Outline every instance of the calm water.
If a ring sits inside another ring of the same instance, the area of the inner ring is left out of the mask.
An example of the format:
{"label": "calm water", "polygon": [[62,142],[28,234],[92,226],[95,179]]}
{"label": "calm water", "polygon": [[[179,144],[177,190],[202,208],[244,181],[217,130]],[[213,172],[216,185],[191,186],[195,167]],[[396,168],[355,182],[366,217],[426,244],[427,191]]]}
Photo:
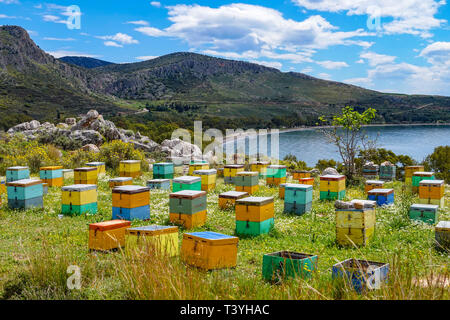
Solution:
{"label": "calm water", "polygon": [[[445,145],[450,145],[450,126],[408,126],[368,127],[364,129],[371,140],[378,136],[377,142],[377,147],[391,150],[397,154],[402,154],[410,156],[417,161],[421,161],[428,155],[432,153],[435,147]],[[325,137],[317,129],[310,129],[301,131],[281,133],[279,137],[279,146],[280,158],[283,159],[286,155],[291,154],[295,155],[297,159],[305,161],[310,166],[315,165],[319,159],[331,159],[340,160],[339,155],[336,147],[328,143]],[[246,151],[249,155],[249,146],[246,142]],[[251,155],[256,153],[256,149],[250,151]],[[270,151],[270,137],[267,138]]]}

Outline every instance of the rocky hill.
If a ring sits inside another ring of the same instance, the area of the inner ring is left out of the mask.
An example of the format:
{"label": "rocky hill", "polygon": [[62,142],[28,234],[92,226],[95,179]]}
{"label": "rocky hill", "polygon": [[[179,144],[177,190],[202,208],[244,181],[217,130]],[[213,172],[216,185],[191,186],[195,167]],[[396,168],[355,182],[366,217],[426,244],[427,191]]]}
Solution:
{"label": "rocky hill", "polygon": [[59,58],[59,60],[69,64],[81,67],[88,69],[91,69],[109,65],[113,64],[113,63],[93,58],[85,57],[71,56],[67,56],[65,57]]}

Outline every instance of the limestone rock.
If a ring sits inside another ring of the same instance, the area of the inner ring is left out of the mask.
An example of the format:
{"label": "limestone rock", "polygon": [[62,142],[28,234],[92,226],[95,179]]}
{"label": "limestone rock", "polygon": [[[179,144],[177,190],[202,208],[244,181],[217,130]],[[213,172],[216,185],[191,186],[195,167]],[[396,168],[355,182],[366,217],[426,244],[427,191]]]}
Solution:
{"label": "limestone rock", "polygon": [[84,151],[98,153],[100,152],[100,150],[96,145],[92,144],[86,144],[88,145],[84,145],[81,149]]}
{"label": "limestone rock", "polygon": [[329,167],[330,168],[326,168],[322,173],[322,175],[339,175],[339,173],[336,169]]}

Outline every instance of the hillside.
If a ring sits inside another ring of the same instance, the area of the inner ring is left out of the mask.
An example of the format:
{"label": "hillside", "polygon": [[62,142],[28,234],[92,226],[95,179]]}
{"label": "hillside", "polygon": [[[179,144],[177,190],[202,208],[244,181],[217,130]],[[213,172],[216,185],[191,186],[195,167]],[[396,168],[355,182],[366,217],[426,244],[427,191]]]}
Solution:
{"label": "hillside", "polygon": [[85,57],[71,56],[67,56],[65,57],[59,58],[59,60],[64,62],[70,64],[88,69],[90,69],[109,65],[113,64],[113,63],[93,58]]}

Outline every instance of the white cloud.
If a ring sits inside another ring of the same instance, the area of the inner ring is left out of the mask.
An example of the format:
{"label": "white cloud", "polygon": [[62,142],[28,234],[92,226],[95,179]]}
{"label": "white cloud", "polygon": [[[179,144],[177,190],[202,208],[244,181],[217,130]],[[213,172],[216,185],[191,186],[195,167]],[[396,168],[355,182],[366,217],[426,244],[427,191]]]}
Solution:
{"label": "white cloud", "polygon": [[15,19],[18,17],[14,16],[9,16],[4,14],[0,14],[0,18],[5,19]]}
{"label": "white cloud", "polygon": [[134,39],[132,36],[122,33],[118,33],[114,35],[100,36],[96,37],[103,40],[111,40],[106,42],[110,42],[108,43],[115,41],[113,42],[119,43],[122,45],[133,44],[137,44],[140,42],[139,41]]}
{"label": "white cloud", "polygon": [[165,32],[159,29],[151,27],[139,27],[141,28],[136,28],[135,31],[137,31],[145,35],[154,37],[158,37],[165,36],[166,34]]}
{"label": "white cloud", "polygon": [[83,53],[74,51],[58,50],[56,51],[48,51],[47,53],[55,57],[56,58],[60,58],[66,56],[78,56],[83,57],[98,58],[102,56],[96,55]]}
{"label": "white cloud", "polygon": [[60,23],[65,24],[67,23],[67,20],[64,20],[57,16],[53,15],[50,15],[48,14],[43,16],[43,20],[46,22]]}
{"label": "white cloud", "polygon": [[135,58],[138,60],[144,61],[151,60],[152,60],[159,57],[160,56],[140,56]]}
{"label": "white cloud", "polygon": [[277,69],[281,69],[283,67],[282,63],[275,61],[266,61],[252,60],[248,62],[257,64],[268,67]]}
{"label": "white cloud", "polygon": [[331,75],[327,73],[319,73],[317,76],[318,78],[326,80],[331,80]]}
{"label": "white cloud", "polygon": [[365,87],[372,85],[372,83],[371,79],[367,78],[350,78],[352,79],[347,79],[343,81],[343,82],[354,85],[361,86],[367,86]]}
{"label": "white cloud", "polygon": [[112,47],[117,47],[121,48],[124,46],[122,45],[121,45],[113,41],[105,41],[104,44],[105,46]]}
{"label": "white cloud", "polygon": [[316,61],[317,64],[327,69],[340,69],[344,67],[349,67],[349,66],[346,62],[336,61],[332,61],[326,60],[328,61]]}
{"label": "white cloud", "polygon": [[313,72],[313,68],[311,67],[307,67],[303,69],[299,72],[304,73],[311,73]]}
{"label": "white cloud", "polygon": [[9,4],[16,4],[20,2],[17,0],[0,0],[0,3]]}
{"label": "white cloud", "polygon": [[367,60],[370,66],[376,66],[381,64],[385,64],[394,62],[396,58],[395,56],[384,55],[382,54],[378,54],[374,52],[365,52],[360,55],[361,60]]}
{"label": "white cloud", "polygon": [[42,39],[49,41],[77,41],[73,38],[59,38],[49,37],[45,37]]}
{"label": "white cloud", "polygon": [[419,56],[426,58],[428,62],[434,65],[441,64],[446,64],[450,66],[450,42],[434,42],[426,47],[420,52]]}
{"label": "white cloud", "polygon": [[139,21],[129,21],[125,23],[127,24],[131,24],[136,25],[147,26],[150,24],[146,21],[142,20],[137,20]]}
{"label": "white cloud", "polygon": [[151,4],[151,6],[155,7],[159,7],[157,8],[161,7],[161,3],[157,1],[153,1],[149,4]]}

